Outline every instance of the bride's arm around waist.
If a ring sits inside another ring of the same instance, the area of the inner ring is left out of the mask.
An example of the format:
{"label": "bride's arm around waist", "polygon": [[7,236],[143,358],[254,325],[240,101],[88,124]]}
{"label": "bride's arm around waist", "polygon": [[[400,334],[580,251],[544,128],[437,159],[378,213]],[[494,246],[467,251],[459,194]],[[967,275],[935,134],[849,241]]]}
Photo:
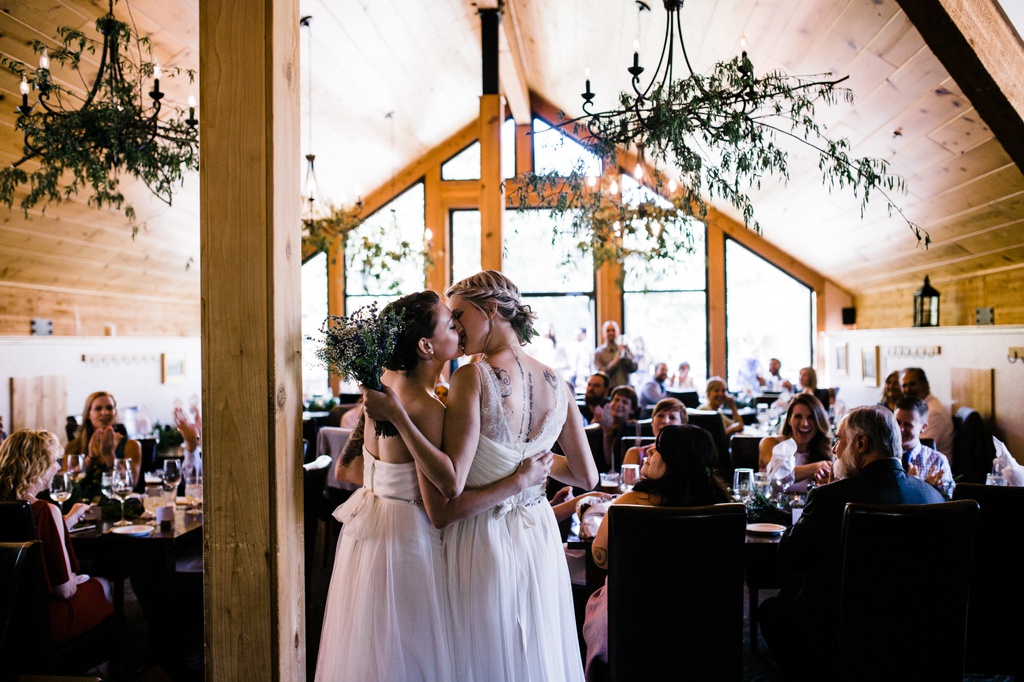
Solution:
{"label": "bride's arm around waist", "polygon": [[598,482],[598,474],[584,430],[581,417],[574,401],[570,400],[567,404],[565,419],[558,441],[564,456],[555,456],[551,471],[551,476],[564,483],[588,490],[594,489]]}

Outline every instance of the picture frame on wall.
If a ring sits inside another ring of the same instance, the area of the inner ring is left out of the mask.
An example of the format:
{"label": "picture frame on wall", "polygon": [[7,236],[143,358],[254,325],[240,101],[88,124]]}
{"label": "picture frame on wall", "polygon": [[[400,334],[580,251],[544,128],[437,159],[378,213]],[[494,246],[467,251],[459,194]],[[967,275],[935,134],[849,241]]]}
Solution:
{"label": "picture frame on wall", "polygon": [[835,368],[838,374],[842,376],[849,376],[848,363],[848,344],[844,343],[835,347]]}
{"label": "picture frame on wall", "polygon": [[162,356],[162,384],[168,384],[185,383],[185,356],[181,353],[164,353]]}
{"label": "picture frame on wall", "polygon": [[879,377],[880,357],[880,350],[879,346],[866,346],[861,348],[862,362],[862,380],[865,385],[873,387],[880,387]]}

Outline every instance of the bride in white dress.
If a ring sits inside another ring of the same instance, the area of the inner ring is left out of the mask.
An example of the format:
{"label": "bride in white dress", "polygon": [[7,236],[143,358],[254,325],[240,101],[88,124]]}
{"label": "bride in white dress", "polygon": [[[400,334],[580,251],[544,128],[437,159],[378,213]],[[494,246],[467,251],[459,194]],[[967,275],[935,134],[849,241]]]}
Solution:
{"label": "bride in white dress", "polygon": [[[552,370],[526,355],[521,348],[533,335],[533,313],[521,303],[518,288],[500,272],[485,271],[453,285],[446,291],[465,354],[483,353],[483,361],[460,368],[452,375],[442,450],[437,449],[392,394],[364,390],[367,414],[389,419],[397,427],[424,475],[450,498],[476,490],[509,475],[526,457],[550,449],[557,440],[566,456],[555,456],[550,475],[565,483],[592,490],[598,479],[578,411],[566,384]],[[451,643],[456,681],[517,681],[584,680],[568,573],[557,525],[541,484],[508,497],[493,508],[455,522],[443,532],[443,551],[451,613]]]}
{"label": "bride in white dress", "polygon": [[[534,457],[490,486],[448,502],[418,470],[401,438],[376,439],[372,421],[368,419],[363,454],[363,486],[334,513],[343,525],[328,597],[316,672],[316,680],[349,680],[361,682],[424,681],[446,682],[457,679],[450,647],[449,618],[439,528],[458,517],[471,515],[547,478],[551,454]],[[401,402],[412,421],[430,443],[440,445],[445,410],[432,391],[443,365],[458,354],[459,339],[449,310],[434,292],[422,292],[401,298],[391,305],[403,315],[404,325],[383,379]]]}

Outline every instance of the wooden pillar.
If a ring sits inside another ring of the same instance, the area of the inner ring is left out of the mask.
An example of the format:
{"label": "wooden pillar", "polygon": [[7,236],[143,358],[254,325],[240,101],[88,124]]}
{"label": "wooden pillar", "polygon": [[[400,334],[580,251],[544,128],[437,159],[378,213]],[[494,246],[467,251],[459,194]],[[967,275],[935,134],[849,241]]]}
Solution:
{"label": "wooden pillar", "polygon": [[436,164],[425,174],[424,183],[425,205],[425,225],[431,236],[427,246],[427,250],[431,262],[426,265],[425,288],[442,293],[447,286],[451,267],[451,250],[448,245],[450,229],[448,214],[442,196],[442,186],[440,164]]}
{"label": "wooden pillar", "polygon": [[[346,312],[345,307],[345,289],[346,285],[344,261],[345,255],[343,239],[339,238],[332,244],[327,253],[327,297],[328,315],[344,316]],[[329,384],[333,395],[337,396],[339,394],[342,378],[334,374],[329,374]]]}
{"label": "wooden pillar", "polygon": [[204,568],[207,681],[306,679],[300,441],[301,386],[300,327],[299,29],[298,0],[199,0],[201,159],[201,264],[205,495]]}
{"label": "wooden pillar", "polygon": [[725,254],[725,235],[717,217],[710,215],[706,221],[707,274],[708,326],[708,375],[726,377],[727,373],[726,301]]}
{"label": "wooden pillar", "polygon": [[481,264],[483,269],[502,270],[502,225],[505,200],[501,169],[501,127],[504,120],[505,105],[499,91],[499,75],[498,70],[500,9],[481,9],[479,13],[481,20],[482,48],[482,94],[480,98],[479,137],[481,152],[480,195],[479,203],[481,218]]}
{"label": "wooden pillar", "polygon": [[534,171],[534,156],[532,126],[532,120],[529,124],[515,125],[515,154],[516,158],[515,171],[517,175]]}

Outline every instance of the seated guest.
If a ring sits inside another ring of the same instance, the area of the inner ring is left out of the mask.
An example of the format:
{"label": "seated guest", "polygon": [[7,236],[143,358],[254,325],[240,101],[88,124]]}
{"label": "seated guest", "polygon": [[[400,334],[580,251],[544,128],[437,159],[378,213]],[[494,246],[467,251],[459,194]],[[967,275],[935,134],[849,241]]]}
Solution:
{"label": "seated guest", "polygon": [[931,438],[934,442],[937,451],[944,453],[951,462],[953,446],[953,425],[950,412],[935,396],[930,393],[930,385],[923,369],[917,368],[904,369],[901,375],[901,382],[904,395],[924,400],[928,407],[929,414],[927,427],[920,433],[922,437]]}
{"label": "seated guest", "polygon": [[[688,423],[686,408],[680,401],[674,398],[665,398],[657,403],[652,414],[651,423],[653,434],[656,438],[663,428],[670,425],[682,425]],[[637,464],[642,466],[647,452],[654,445],[644,445],[629,448],[623,456],[623,464]]]}
{"label": "seated guest", "polygon": [[77,574],[79,567],[66,525],[57,505],[36,498],[38,493],[49,488],[50,482],[57,471],[62,454],[58,438],[48,431],[20,430],[15,432],[0,445],[0,500],[24,500],[29,502],[40,543],[46,586],[50,594],[49,612],[52,642],[57,644],[67,641],[91,629],[113,613],[109,585],[105,580]]}
{"label": "seated guest", "polygon": [[[711,471],[717,456],[717,450],[709,434],[701,428],[687,425],[670,425],[660,431],[655,447],[650,449],[641,471],[641,479],[630,492],[624,493],[612,504],[682,507],[710,505],[732,501],[725,486]],[[591,679],[593,660],[607,661],[608,635],[607,594],[607,582],[589,598],[582,632],[587,645],[587,676]],[[592,545],[593,561],[602,568],[607,568],[609,551],[608,520],[604,517]],[[665,567],[670,573],[672,567]]]}
{"label": "seated guest", "polygon": [[781,478],[785,474],[792,474],[794,483],[788,488],[789,492],[807,492],[809,482],[817,478],[827,477],[832,464],[831,449],[831,438],[828,416],[820,402],[813,395],[799,394],[791,401],[786,414],[781,437],[771,436],[762,439],[759,445],[759,468],[774,478]]}
{"label": "seated guest", "polygon": [[[728,393],[725,381],[719,377],[713,377],[708,380],[706,389],[707,395],[706,402],[697,408],[701,410],[719,411],[727,437],[743,429],[742,419],[739,418],[736,404],[734,398]],[[729,409],[733,416],[731,418],[722,412],[723,407]]]}
{"label": "seated guest", "polygon": [[925,402],[917,398],[903,397],[897,402],[894,416],[899,426],[902,439],[902,465],[909,475],[914,476],[932,485],[948,499],[951,499],[953,489],[955,485],[948,460],[944,454],[920,443],[920,436],[928,421],[928,408]]}
{"label": "seated guest", "polygon": [[661,400],[666,397],[665,386],[665,382],[668,377],[668,371],[667,364],[663,363],[658,363],[655,368],[655,372],[653,378],[645,383],[641,391],[639,398],[639,404],[641,408],[652,406]]}
{"label": "seated guest", "polygon": [[64,450],[65,454],[86,454],[86,472],[91,471],[95,467],[100,467],[103,471],[112,470],[115,459],[128,458],[131,462],[133,481],[138,481],[141,465],[141,446],[137,440],[130,439],[115,430],[118,415],[114,395],[104,391],[97,391],[87,397],[82,417],[82,424],[78,429],[74,439],[68,442]]}
{"label": "seated guest", "polygon": [[779,392],[784,389],[791,390],[793,385],[781,376],[780,372],[781,368],[781,361],[776,358],[771,358],[769,362],[769,373],[762,388],[767,391]]}
{"label": "seated guest", "polygon": [[593,454],[599,472],[618,471],[622,465],[621,458],[616,462],[615,445],[623,436],[630,435],[628,425],[637,408],[637,396],[635,390],[629,386],[622,385],[612,389],[610,401],[603,410],[600,422],[603,434],[603,452]]}
{"label": "seated guest", "polygon": [[891,411],[895,411],[897,403],[903,396],[900,380],[900,371],[893,371],[886,378],[881,399],[877,404],[887,407]]}
{"label": "seated guest", "polygon": [[799,387],[796,388],[795,392],[809,394],[815,396],[827,409],[831,402],[829,390],[825,388],[819,388],[817,384],[817,379],[816,370],[812,367],[805,367],[800,369],[799,380]]}
{"label": "seated guest", "polygon": [[587,423],[597,423],[601,422],[602,411],[608,398],[608,393],[611,386],[610,379],[604,372],[598,371],[589,378],[585,392],[584,405],[580,407],[580,411]]}
{"label": "seated guest", "polygon": [[198,408],[193,408],[193,421],[190,421],[184,410],[176,406],[173,411],[173,418],[176,427],[183,439],[184,458],[182,464],[182,471],[195,470],[196,474],[202,475],[202,454],[201,450],[202,420]]}
{"label": "seated guest", "polygon": [[696,390],[693,377],[690,375],[691,367],[689,363],[685,361],[678,366],[678,374],[674,376],[671,383],[673,389],[681,391],[686,390]]}
{"label": "seated guest", "polygon": [[834,679],[836,670],[834,657],[839,601],[842,521],[846,503],[853,502],[888,505],[944,502],[942,496],[931,486],[906,474],[900,464],[901,440],[899,429],[892,413],[882,406],[866,406],[853,409],[840,421],[834,453],[838,456],[832,474],[843,479],[812,489],[799,521],[783,535],[778,548],[777,564],[788,576],[779,594],[764,601],[759,608],[759,617],[766,640],[785,672],[813,679]]}

